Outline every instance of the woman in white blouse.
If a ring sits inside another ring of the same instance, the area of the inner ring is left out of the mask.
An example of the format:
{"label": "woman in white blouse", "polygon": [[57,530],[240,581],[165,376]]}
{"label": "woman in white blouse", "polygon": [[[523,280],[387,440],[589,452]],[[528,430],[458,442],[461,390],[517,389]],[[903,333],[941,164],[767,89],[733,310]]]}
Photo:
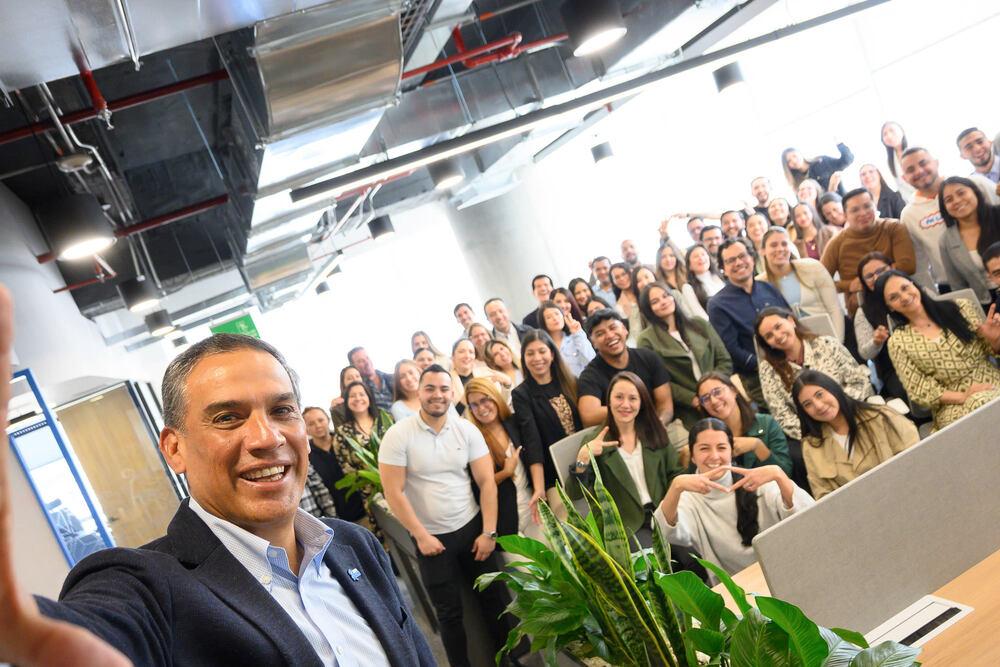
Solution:
{"label": "woman in white blouse", "polygon": [[707,311],[708,300],[724,287],[725,283],[718,271],[713,260],[705,247],[698,243],[689,248],[684,259],[688,269],[688,282],[680,289],[686,303],[688,312],[693,316],[708,320]]}
{"label": "woman in white blouse", "polygon": [[704,558],[730,573],[738,572],[757,560],[751,545],[754,536],[792,514],[813,505],[815,501],[802,489],[793,483],[779,466],[771,465],[748,469],[732,466],[733,436],[726,423],[714,418],[704,418],[689,431],[688,445],[696,473],[681,475],[674,478],[666,495],[653,515],[668,542],[692,548]]}

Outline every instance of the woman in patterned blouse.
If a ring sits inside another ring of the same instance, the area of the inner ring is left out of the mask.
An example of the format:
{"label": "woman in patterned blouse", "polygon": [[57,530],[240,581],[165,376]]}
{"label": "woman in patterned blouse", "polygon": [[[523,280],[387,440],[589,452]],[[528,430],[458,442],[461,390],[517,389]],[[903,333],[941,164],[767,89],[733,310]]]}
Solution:
{"label": "woman in patterned blouse", "polygon": [[992,308],[986,323],[977,307],[966,300],[934,300],[905,274],[895,269],[881,274],[876,283],[874,293],[891,315],[896,327],[888,342],[889,353],[901,381],[912,401],[931,410],[936,431],[1000,396],[1000,372],[990,360],[1000,347],[1000,323]]}
{"label": "woman in patterned blouse", "polygon": [[867,366],[859,365],[847,349],[833,337],[815,335],[806,330],[792,312],[782,307],[770,307],[762,310],[757,317],[755,328],[755,339],[761,353],[758,371],[765,400],[773,417],[777,420],[788,437],[797,440],[801,439],[801,427],[791,394],[791,388],[799,371],[808,368],[822,372],[837,381],[849,396],[857,400],[865,400],[874,393]]}

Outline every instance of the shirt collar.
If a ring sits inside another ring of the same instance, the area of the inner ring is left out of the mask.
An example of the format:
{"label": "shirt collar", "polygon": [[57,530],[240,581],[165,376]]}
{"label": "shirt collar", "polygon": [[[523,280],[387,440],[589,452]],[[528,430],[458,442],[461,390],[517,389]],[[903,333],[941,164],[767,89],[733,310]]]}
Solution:
{"label": "shirt collar", "polygon": [[419,409],[416,414],[417,423],[421,429],[431,433],[436,436],[441,434],[448,430],[451,426],[451,411],[449,410],[445,416],[445,422],[440,432],[436,431],[422,419],[422,413]]}
{"label": "shirt collar", "polygon": [[[292,576],[289,568],[287,556],[283,548],[273,546],[266,540],[226,520],[209,513],[192,496],[189,500],[189,506],[204,522],[231,554],[259,581],[264,582],[264,575],[272,575],[274,565],[286,570],[287,574]],[[334,531],[319,519],[297,507],[293,523],[296,541],[303,550],[303,563],[311,563],[319,573],[326,552],[332,542]]]}

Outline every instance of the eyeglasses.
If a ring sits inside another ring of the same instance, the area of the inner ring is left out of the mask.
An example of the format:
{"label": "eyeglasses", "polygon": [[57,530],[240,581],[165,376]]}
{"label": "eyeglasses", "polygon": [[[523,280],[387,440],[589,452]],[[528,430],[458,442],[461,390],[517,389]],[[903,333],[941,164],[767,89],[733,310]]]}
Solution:
{"label": "eyeglasses", "polygon": [[890,270],[891,266],[883,266],[867,273],[862,274],[862,279],[866,282],[876,279],[886,271]]}
{"label": "eyeglasses", "polygon": [[731,266],[739,262],[749,259],[749,253],[743,252],[738,255],[724,259],[723,263],[727,266]]}
{"label": "eyeglasses", "polygon": [[469,402],[468,405],[472,410],[477,412],[484,408],[492,407],[494,402],[490,399],[485,399],[477,402]]}
{"label": "eyeglasses", "polygon": [[699,402],[702,404],[706,404],[712,399],[720,398],[724,394],[725,387],[719,386],[702,395],[698,396]]}

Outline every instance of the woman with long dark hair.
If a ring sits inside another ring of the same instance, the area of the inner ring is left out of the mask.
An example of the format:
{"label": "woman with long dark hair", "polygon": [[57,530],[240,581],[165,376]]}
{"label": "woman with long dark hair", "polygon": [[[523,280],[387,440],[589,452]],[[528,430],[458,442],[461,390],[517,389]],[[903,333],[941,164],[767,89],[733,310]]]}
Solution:
{"label": "woman with long dark hair", "polygon": [[466,397],[468,405],[467,417],[482,433],[493,461],[498,498],[497,533],[503,535],[532,532],[536,538],[540,535],[536,513],[538,500],[544,497],[544,476],[540,452],[531,449],[525,450],[521,433],[516,420],[493,382],[484,378],[473,378],[466,387]]}
{"label": "woman with long dark hair", "polygon": [[854,316],[854,326],[859,355],[864,360],[873,362],[878,379],[882,386],[878,393],[886,399],[897,398],[907,402],[906,393],[900,382],[885,344],[890,336],[888,314],[880,300],[874,296],[873,291],[877,278],[892,268],[893,260],[883,253],[874,251],[863,256],[859,262],[857,274],[861,280],[861,292],[859,296],[859,307]]}
{"label": "woman with long dark hair", "polygon": [[568,285],[568,290],[572,295],[582,313],[588,302],[595,296],[589,284],[582,278],[573,278]]}
{"label": "woman with long dark hair", "polygon": [[578,395],[575,378],[562,361],[558,347],[544,331],[532,330],[522,339],[521,352],[521,366],[524,372],[524,381],[513,390],[512,399],[515,417],[519,426],[525,448],[537,451],[543,465],[544,485],[548,502],[558,514],[565,517],[565,510],[554,487],[558,477],[548,450],[551,445],[583,428],[577,406]]}
{"label": "woman with long dark hair", "polygon": [[890,357],[910,400],[931,410],[935,429],[940,429],[1000,396],[1000,371],[990,361],[996,350],[983,334],[987,326],[975,305],[965,300],[935,300],[906,274],[894,269],[885,272],[877,279],[873,293],[890,314],[897,326],[888,340]]}
{"label": "woman with long dark hair", "polygon": [[790,390],[797,374],[804,368],[819,370],[833,377],[843,385],[848,394],[861,401],[874,394],[867,367],[857,363],[849,351],[837,339],[826,336],[817,336],[806,330],[792,312],[782,307],[768,307],[759,312],[755,325],[755,340],[762,354],[759,359],[759,375],[764,396],[772,416],[777,420],[788,437],[797,440],[801,438],[801,429]]}
{"label": "woman with long dark hair", "polygon": [[627,533],[635,536],[642,547],[652,546],[650,522],[655,505],[664,497],[672,479],[680,472],[675,449],[670,444],[666,430],[658,416],[654,402],[642,380],[633,373],[624,370],[613,377],[606,392],[605,403],[608,407],[608,416],[596,434],[585,440],[577,454],[575,473],[567,489],[569,497],[581,497],[582,493],[576,484],[578,480],[586,484],[592,479],[591,465],[595,461],[600,470],[602,480],[615,502]]}
{"label": "woman with long dark hair", "polygon": [[639,336],[637,347],[652,350],[661,358],[670,375],[671,394],[674,402],[674,415],[681,420],[686,428],[690,428],[700,417],[696,405],[697,401],[695,393],[698,378],[707,370],[719,370],[730,375],[733,371],[732,360],[721,339],[708,321],[701,318],[687,318],[679,308],[675,296],[664,282],[656,282],[643,289],[640,295],[640,308],[649,326]]}
{"label": "woman with long dark hair", "polygon": [[770,465],[749,469],[734,465],[735,438],[727,424],[716,418],[706,418],[696,423],[689,432],[688,447],[697,472],[675,477],[654,516],[669,543],[693,548],[704,558],[730,573],[738,572],[756,561],[751,544],[754,536],[794,513],[813,505],[814,501],[806,491],[796,485],[779,466]]}
{"label": "woman with long dark hair", "polygon": [[685,261],[689,271],[689,278],[687,283],[682,287],[681,292],[688,306],[688,310],[693,316],[697,316],[707,320],[707,306],[708,300],[726,286],[724,281],[707,249],[702,244],[695,244],[687,250]]}
{"label": "woman with long dark hair", "polygon": [[898,191],[905,202],[913,202],[916,189],[904,180],[901,164],[902,153],[907,149],[909,144],[905,132],[899,123],[892,121],[887,121],[882,126],[880,132],[881,142],[886,150],[886,158],[889,169],[895,180]]}
{"label": "woman with long dark hair", "polygon": [[634,294],[632,273],[631,269],[624,263],[616,263],[611,266],[610,273],[612,281],[612,286],[616,299],[615,309],[630,323],[629,338],[629,344],[634,346],[634,337],[638,335],[638,331],[632,331],[631,326],[633,321],[641,325],[637,298]]}
{"label": "woman with long dark hair", "polygon": [[342,424],[345,419],[345,415],[344,392],[347,386],[354,383],[363,381],[363,377],[360,372],[353,366],[347,366],[341,369],[339,380],[339,393],[331,400],[330,409],[331,422],[336,426]]}
{"label": "woman with long dark hair", "polygon": [[852,163],[854,158],[853,154],[845,144],[837,143],[839,157],[819,156],[807,160],[796,148],[787,148],[781,153],[782,167],[789,185],[795,192],[804,179],[811,178],[818,182],[824,191],[839,191],[843,186],[830,187],[830,181],[835,172],[841,171]]}
{"label": "woman with long dark hair", "polygon": [[836,380],[817,370],[805,369],[798,376],[791,391],[803,434],[803,454],[812,494],[817,500],[918,442],[919,434],[913,422],[889,407],[872,405],[858,400],[848,395]]}
{"label": "woman with long dark hair", "polygon": [[581,322],[571,317],[567,318],[564,311],[554,301],[544,301],[539,308],[539,321],[542,329],[548,334],[559,349],[561,358],[574,377],[578,377],[583,370],[596,354],[594,349],[583,330]]}
{"label": "woman with long dark hair", "polygon": [[900,193],[889,187],[879,169],[871,163],[866,163],[859,169],[861,185],[870,193],[872,198],[876,203],[877,217],[882,218],[895,219],[899,218],[906,203]]}
{"label": "woman with long dark hair", "polygon": [[[578,322],[582,322],[585,318],[576,301],[575,297],[566,288],[558,287],[553,290],[550,296],[550,300],[556,304],[561,309],[567,318],[571,317]],[[541,323],[541,318],[538,322]]]}
{"label": "woman with long dark hair", "polygon": [[749,468],[772,464],[778,465],[788,474],[792,474],[793,464],[786,438],[779,424],[768,414],[758,412],[735,385],[729,375],[718,371],[709,371],[702,375],[696,387],[699,408],[703,417],[713,417],[726,423],[734,436],[733,457],[738,465]]}
{"label": "woman with long dark hair", "polygon": [[988,305],[993,301],[995,290],[985,268],[982,257],[988,247],[1000,239],[1000,206],[990,205],[978,187],[970,179],[962,177],[946,178],[939,193],[939,209],[946,226],[944,234],[940,241],[940,248],[949,286],[954,290],[968,287],[974,291],[980,303]]}
{"label": "woman with long dark hair", "polygon": [[[335,428],[332,449],[344,473],[354,472],[364,470],[364,463],[355,451],[353,445],[366,449],[374,454],[377,449],[373,443],[379,442],[394,422],[390,414],[376,405],[374,396],[370,388],[363,381],[349,383],[343,391],[345,420]],[[374,527],[375,521],[367,505],[370,489],[363,492],[364,503],[370,524]]]}
{"label": "woman with long dark hair", "polygon": [[747,238],[754,244],[754,253],[756,257],[755,266],[755,273],[760,273],[764,271],[764,259],[762,243],[764,235],[770,225],[768,218],[764,215],[760,213],[754,213],[747,218],[745,232]]}

